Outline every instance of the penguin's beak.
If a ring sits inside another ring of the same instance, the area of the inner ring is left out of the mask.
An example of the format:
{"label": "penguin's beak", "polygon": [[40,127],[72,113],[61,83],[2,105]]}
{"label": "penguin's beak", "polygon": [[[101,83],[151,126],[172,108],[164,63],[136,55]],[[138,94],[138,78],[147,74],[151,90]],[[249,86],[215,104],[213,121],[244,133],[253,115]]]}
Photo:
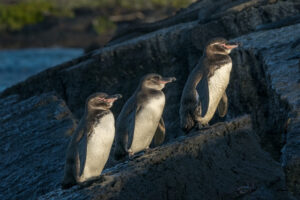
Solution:
{"label": "penguin's beak", "polygon": [[162,78],[159,82],[162,84],[166,84],[177,80],[176,79],[175,77],[164,77],[166,78]]}
{"label": "penguin's beak", "polygon": [[238,47],[239,45],[239,43],[236,43],[230,42],[225,44],[224,43],[224,47],[227,49],[231,50]]}
{"label": "penguin's beak", "polygon": [[107,102],[113,102],[123,97],[122,96],[121,94],[114,94],[116,95],[112,95],[108,96],[105,98]]}

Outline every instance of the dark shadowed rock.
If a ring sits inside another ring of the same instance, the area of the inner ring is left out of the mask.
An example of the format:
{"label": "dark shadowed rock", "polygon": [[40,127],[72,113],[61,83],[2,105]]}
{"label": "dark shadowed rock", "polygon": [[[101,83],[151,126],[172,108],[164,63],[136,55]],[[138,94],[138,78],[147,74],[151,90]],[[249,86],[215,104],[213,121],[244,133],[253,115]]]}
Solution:
{"label": "dark shadowed rock", "polygon": [[265,118],[269,127],[265,126],[264,131],[265,137],[263,138],[273,141],[273,145],[277,145],[278,152],[281,148],[281,161],[284,168],[286,170],[287,182],[290,188],[296,195],[300,196],[300,186],[299,182],[300,178],[300,128],[299,124],[300,120],[300,88],[299,81],[300,73],[299,69],[300,49],[299,41],[300,37],[300,24],[287,27],[263,32],[254,33],[233,40],[244,43],[243,50],[250,51],[257,56],[262,66],[261,70],[263,71],[266,77],[268,90],[269,92],[263,95],[269,96],[270,92],[272,92],[279,97],[276,99],[269,98],[265,103],[268,108],[268,112],[262,115],[269,115]]}
{"label": "dark shadowed rock", "polygon": [[[205,0],[192,4],[189,8],[180,10],[175,16],[157,22],[133,26],[116,33],[108,45],[116,44],[160,29],[170,27],[182,23],[197,21],[200,25],[200,27],[211,34],[217,34],[228,37],[234,34],[235,36],[247,33],[255,30],[256,26],[262,26],[266,23],[270,23],[286,17],[291,17],[295,14],[299,13],[299,2],[298,4],[292,1],[262,0],[240,0],[236,1],[226,0],[218,0],[214,1],[208,0]],[[205,34],[200,36],[206,37]],[[217,32],[219,31],[224,32],[224,33]]]}
{"label": "dark shadowed rock", "polygon": [[66,147],[68,143],[68,139],[67,135],[75,128],[75,122],[69,110],[63,101],[52,93],[48,93],[40,96],[34,96],[26,100],[20,101],[18,95],[10,96],[0,100],[0,122],[1,126],[0,133],[0,149],[1,153],[0,174],[0,187],[1,199],[36,199],[37,197],[58,187],[63,175],[63,167],[65,156]]}
{"label": "dark shadowed rock", "polygon": [[273,29],[282,27],[287,26],[289,26],[295,24],[300,23],[300,14],[299,14],[295,16],[290,16],[275,22],[264,24],[261,25],[257,27],[256,28],[257,31]]}

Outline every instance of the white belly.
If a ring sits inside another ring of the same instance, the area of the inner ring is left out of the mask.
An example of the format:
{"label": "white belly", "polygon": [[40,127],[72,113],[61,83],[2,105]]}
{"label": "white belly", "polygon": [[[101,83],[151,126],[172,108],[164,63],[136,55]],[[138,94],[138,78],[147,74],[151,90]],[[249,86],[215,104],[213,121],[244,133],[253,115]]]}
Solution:
{"label": "white belly", "polygon": [[201,123],[205,124],[209,122],[212,118],[224,93],[229,83],[230,78],[230,74],[232,67],[232,63],[230,63],[218,69],[214,72],[213,76],[209,78],[208,82],[209,96],[209,102],[208,109],[206,115],[202,118]]}
{"label": "white belly", "polygon": [[112,113],[105,115],[94,129],[94,133],[91,134],[89,138],[87,138],[86,154],[86,158],[84,166],[83,172],[80,178],[81,182],[86,180],[100,175],[108,159],[112,145],[115,135],[115,130],[114,117]]}
{"label": "white belly", "polygon": [[158,98],[152,99],[151,100],[147,102],[147,104],[143,106],[142,110],[136,115],[135,120],[135,124],[132,142],[131,145],[130,150],[134,153],[141,151],[149,147],[156,131],[160,118],[161,118],[165,103],[165,97],[166,96],[162,95]]}

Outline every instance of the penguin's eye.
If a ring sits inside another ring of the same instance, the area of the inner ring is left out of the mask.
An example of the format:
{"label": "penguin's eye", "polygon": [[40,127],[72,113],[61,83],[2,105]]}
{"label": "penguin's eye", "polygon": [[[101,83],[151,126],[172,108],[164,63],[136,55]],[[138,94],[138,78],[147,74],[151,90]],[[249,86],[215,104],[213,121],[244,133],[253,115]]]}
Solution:
{"label": "penguin's eye", "polygon": [[153,79],[157,81],[158,80],[161,78],[158,76],[154,76]]}

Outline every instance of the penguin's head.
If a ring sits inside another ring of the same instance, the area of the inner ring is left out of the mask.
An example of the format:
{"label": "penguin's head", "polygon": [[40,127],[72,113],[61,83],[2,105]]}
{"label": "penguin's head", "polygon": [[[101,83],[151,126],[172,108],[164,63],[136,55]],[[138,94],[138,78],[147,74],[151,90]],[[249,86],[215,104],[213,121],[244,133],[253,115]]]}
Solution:
{"label": "penguin's head", "polygon": [[106,110],[110,109],[113,105],[114,102],[118,99],[122,98],[122,95],[118,94],[113,95],[109,95],[105,93],[95,93],[88,97],[88,98],[86,102],[87,109],[90,110]]}
{"label": "penguin's head", "polygon": [[174,81],[177,79],[174,77],[162,77],[161,75],[157,74],[148,74],[142,78],[142,83],[141,83],[143,88],[146,88],[158,90],[162,90],[168,82],[169,83]]}
{"label": "penguin's head", "polygon": [[214,38],[207,43],[206,48],[205,50],[207,55],[220,54],[226,55],[230,54],[233,49],[238,47],[238,43],[232,43],[227,41],[226,39],[222,38]]}

